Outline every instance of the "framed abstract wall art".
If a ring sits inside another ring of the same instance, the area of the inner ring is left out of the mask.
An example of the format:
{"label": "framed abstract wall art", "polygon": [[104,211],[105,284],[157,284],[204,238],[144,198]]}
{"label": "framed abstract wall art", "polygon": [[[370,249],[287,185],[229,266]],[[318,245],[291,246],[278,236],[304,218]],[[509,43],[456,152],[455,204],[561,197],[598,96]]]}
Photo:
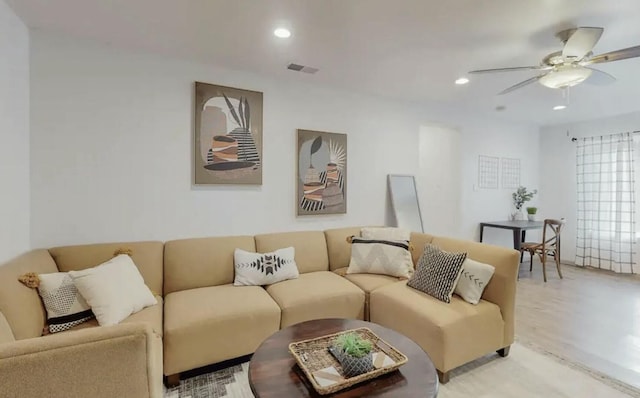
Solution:
{"label": "framed abstract wall art", "polygon": [[297,157],[298,161],[297,176],[297,215],[346,214],[347,192],[347,135],[299,129],[297,133]]}
{"label": "framed abstract wall art", "polygon": [[262,184],[262,146],[263,94],[260,92],[196,82],[195,87],[195,103],[194,172],[195,184]]}

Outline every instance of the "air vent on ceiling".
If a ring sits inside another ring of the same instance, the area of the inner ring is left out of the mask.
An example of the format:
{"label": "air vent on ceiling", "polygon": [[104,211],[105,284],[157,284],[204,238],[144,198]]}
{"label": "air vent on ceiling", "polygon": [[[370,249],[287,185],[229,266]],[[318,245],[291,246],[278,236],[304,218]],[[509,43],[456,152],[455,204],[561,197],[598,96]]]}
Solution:
{"label": "air vent on ceiling", "polygon": [[310,74],[314,74],[320,69],[307,66],[297,64],[293,63],[290,63],[287,67],[287,69],[295,71],[302,72]]}

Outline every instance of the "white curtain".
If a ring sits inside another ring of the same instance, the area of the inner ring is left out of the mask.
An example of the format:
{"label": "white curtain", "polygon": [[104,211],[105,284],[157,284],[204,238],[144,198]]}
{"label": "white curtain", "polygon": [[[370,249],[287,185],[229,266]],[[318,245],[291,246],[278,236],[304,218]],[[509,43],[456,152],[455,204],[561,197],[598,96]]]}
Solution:
{"label": "white curtain", "polygon": [[634,146],[632,133],[625,133],[605,136],[578,139],[577,158],[577,177],[578,199],[576,265],[589,266],[625,273],[634,273],[635,247],[636,240],[635,226]]}

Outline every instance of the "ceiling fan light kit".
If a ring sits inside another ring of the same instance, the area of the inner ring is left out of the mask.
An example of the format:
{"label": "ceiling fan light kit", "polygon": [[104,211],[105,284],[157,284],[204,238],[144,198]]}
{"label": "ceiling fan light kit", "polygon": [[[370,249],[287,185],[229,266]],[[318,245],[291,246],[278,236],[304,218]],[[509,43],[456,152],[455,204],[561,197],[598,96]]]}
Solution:
{"label": "ceiling fan light kit", "polygon": [[612,62],[631,58],[640,57],[640,46],[631,47],[594,56],[592,51],[602,36],[604,29],[600,27],[580,27],[559,32],[555,35],[565,44],[562,51],[555,52],[546,56],[538,66],[512,67],[492,69],[476,70],[469,72],[474,74],[515,71],[533,70],[539,72],[537,76],[527,79],[504,90],[498,94],[505,94],[536,82],[553,89],[560,89],[574,86],[583,82],[595,85],[603,85],[613,83],[616,79],[605,72],[587,66],[592,64]]}
{"label": "ceiling fan light kit", "polygon": [[579,65],[570,64],[559,66],[543,76],[539,79],[540,84],[550,88],[556,89],[574,86],[584,81],[591,76],[592,70]]}

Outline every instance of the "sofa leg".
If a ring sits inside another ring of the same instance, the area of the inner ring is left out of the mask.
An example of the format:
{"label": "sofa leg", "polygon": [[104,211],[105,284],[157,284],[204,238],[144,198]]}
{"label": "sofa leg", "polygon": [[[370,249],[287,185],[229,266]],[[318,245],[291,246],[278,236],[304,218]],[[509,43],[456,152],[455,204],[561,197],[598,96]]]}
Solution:
{"label": "sofa leg", "polygon": [[445,384],[449,382],[450,374],[449,372],[442,372],[438,370],[437,371],[437,372],[440,384]]}
{"label": "sofa leg", "polygon": [[508,347],[505,347],[496,351],[501,357],[507,357],[509,354],[510,350],[510,346],[506,346]]}
{"label": "sofa leg", "polygon": [[173,374],[168,376],[166,376],[166,383],[165,383],[168,388],[177,387],[180,383],[180,375],[178,372],[177,374]]}

